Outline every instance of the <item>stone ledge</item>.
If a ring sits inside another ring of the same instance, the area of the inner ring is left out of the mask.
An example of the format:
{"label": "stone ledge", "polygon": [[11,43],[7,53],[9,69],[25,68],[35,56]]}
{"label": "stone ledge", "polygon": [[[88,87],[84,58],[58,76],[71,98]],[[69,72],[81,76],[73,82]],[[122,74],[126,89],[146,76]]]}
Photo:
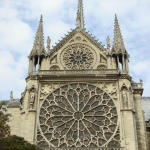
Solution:
{"label": "stone ledge", "polygon": [[[62,150],[125,150],[125,148],[66,148],[64,149]],[[46,148],[43,150],[61,150],[63,149],[61,148]]]}

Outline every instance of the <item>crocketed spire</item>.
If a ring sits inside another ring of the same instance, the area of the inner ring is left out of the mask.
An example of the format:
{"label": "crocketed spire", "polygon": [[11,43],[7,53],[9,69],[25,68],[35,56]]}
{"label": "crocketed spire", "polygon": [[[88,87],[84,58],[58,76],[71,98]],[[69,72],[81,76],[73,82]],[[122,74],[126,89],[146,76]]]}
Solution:
{"label": "crocketed spire", "polygon": [[118,21],[117,16],[118,15],[115,15],[115,19],[114,30],[114,40],[113,47],[113,51],[120,52],[125,52],[126,51],[125,48],[124,43],[121,32]]}
{"label": "crocketed spire", "polygon": [[84,29],[84,22],[83,9],[83,5],[82,0],[78,0],[78,6],[77,17],[76,22],[77,28],[82,29]]}
{"label": "crocketed spire", "polygon": [[50,47],[51,41],[50,37],[48,35],[47,42],[47,50],[50,51]]}
{"label": "crocketed spire", "polygon": [[46,53],[44,45],[44,41],[43,26],[43,19],[42,14],[41,16],[38,28],[34,42],[34,44],[32,50],[30,54],[30,57],[37,55],[38,56],[44,55]]}

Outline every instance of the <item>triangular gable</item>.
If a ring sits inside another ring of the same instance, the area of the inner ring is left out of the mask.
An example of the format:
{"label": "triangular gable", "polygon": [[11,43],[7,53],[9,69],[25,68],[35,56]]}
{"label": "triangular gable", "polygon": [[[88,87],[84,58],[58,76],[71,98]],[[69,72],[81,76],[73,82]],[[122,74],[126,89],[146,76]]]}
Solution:
{"label": "triangular gable", "polygon": [[80,33],[84,35],[89,41],[99,49],[106,51],[104,50],[106,50],[103,45],[102,45],[89,34],[90,33],[84,30],[78,30],[77,28],[73,30],[67,35],[55,46],[53,48],[50,52],[49,55],[51,55],[55,52],[56,52],[60,49],[68,42],[70,41],[68,40],[72,40],[71,39],[75,34]]}

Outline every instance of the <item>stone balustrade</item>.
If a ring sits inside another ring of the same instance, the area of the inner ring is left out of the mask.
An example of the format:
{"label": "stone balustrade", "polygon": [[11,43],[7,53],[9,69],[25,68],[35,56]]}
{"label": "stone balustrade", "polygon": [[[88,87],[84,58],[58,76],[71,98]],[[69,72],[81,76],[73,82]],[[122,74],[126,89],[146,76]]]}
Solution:
{"label": "stone balustrade", "polygon": [[109,74],[107,75],[111,74],[109,75],[114,74],[119,74],[119,71],[115,69],[106,69],[104,70],[43,70],[37,71],[32,73],[32,75],[58,75],[56,76],[63,75],[86,75],[84,74],[89,75],[96,75],[94,74],[99,75]]}
{"label": "stone balustrade", "polygon": [[[64,149],[67,150],[127,150],[124,148],[66,148],[68,149]],[[63,150],[60,148],[53,148],[55,149],[51,148],[46,148],[43,150]]]}

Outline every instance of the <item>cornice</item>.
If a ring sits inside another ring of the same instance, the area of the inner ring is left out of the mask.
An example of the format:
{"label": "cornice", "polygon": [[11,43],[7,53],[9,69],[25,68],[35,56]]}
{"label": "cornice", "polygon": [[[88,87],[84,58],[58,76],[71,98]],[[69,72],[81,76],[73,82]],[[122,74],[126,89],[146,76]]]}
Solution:
{"label": "cornice", "polygon": [[133,89],[133,94],[138,94],[142,96],[144,89],[142,88],[136,88],[138,89]]}
{"label": "cornice", "polygon": [[41,70],[43,71],[36,72],[26,78],[27,81],[32,80],[40,80],[38,81],[47,80],[79,80],[83,80],[85,79],[98,81],[102,80],[104,81],[109,80],[113,80],[126,79],[130,81],[131,81],[131,77],[127,74],[119,74],[121,73],[117,70],[63,70],[51,71]]}

